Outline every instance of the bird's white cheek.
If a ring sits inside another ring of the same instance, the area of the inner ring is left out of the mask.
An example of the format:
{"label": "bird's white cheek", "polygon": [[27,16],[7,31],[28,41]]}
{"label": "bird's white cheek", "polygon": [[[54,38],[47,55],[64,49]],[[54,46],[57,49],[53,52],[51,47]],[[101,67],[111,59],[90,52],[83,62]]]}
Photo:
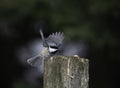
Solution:
{"label": "bird's white cheek", "polygon": [[52,52],[58,51],[56,50],[58,49],[49,48],[49,51]]}

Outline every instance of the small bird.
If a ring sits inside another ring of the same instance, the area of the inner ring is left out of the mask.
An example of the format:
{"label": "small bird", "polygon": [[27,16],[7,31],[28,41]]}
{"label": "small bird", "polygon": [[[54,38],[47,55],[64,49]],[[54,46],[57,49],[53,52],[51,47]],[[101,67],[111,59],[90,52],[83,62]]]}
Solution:
{"label": "small bird", "polygon": [[37,67],[42,66],[43,68],[44,59],[45,59],[50,56],[56,55],[57,54],[61,51],[64,38],[64,37],[63,33],[59,32],[54,33],[50,34],[47,38],[44,38],[44,36],[42,30],[40,30],[40,34],[42,38],[43,46],[44,48],[40,54],[34,57],[28,59],[27,62],[29,64],[34,67]]}

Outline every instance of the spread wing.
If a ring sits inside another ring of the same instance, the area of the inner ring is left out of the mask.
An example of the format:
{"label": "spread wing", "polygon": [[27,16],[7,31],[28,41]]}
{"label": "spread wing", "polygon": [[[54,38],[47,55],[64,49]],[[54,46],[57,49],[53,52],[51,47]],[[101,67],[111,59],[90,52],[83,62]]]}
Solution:
{"label": "spread wing", "polygon": [[50,46],[54,46],[59,48],[62,44],[64,39],[64,37],[63,33],[59,32],[55,32],[57,33],[53,33],[48,36],[49,37],[45,39],[48,45]]}
{"label": "spread wing", "polygon": [[48,45],[44,37],[42,30],[40,28],[40,34],[42,38],[43,44],[44,47],[48,47]]}
{"label": "spread wing", "polygon": [[28,64],[34,67],[38,67],[43,64],[43,62],[42,64],[43,60],[39,55],[28,59],[27,62]]}

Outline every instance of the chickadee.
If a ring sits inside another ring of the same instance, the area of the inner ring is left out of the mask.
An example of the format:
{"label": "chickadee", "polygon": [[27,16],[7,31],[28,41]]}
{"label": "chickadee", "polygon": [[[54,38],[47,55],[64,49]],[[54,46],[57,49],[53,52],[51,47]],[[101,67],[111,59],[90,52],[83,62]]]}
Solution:
{"label": "chickadee", "polygon": [[45,59],[50,56],[52,56],[56,54],[60,51],[61,51],[61,47],[63,43],[64,37],[63,33],[59,32],[53,33],[48,36],[49,37],[45,39],[43,34],[42,30],[40,30],[40,34],[42,38],[44,48],[40,54],[34,57],[28,59],[27,62],[29,64],[32,66],[36,67],[43,66],[44,59]]}

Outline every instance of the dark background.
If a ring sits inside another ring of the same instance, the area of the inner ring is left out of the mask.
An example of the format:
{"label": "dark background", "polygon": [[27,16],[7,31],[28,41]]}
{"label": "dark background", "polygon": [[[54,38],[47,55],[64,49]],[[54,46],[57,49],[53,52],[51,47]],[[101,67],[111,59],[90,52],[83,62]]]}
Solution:
{"label": "dark background", "polygon": [[90,61],[90,88],[118,88],[119,83],[120,81],[119,77],[120,77],[119,67],[120,63],[120,31],[119,33],[120,25],[120,0],[0,0],[0,55],[1,69],[0,74],[1,72],[1,76],[0,78],[2,83],[0,83],[1,87],[2,88],[40,88],[40,86],[32,86],[21,78],[23,77],[24,73],[28,67],[29,66],[22,65],[19,61],[17,56],[16,55],[16,51],[20,49],[23,46],[30,42],[30,41],[40,37],[39,32],[39,27],[41,27],[44,31],[45,36],[48,36],[50,33],[58,31],[64,32],[66,39],[72,42],[78,41],[81,40],[86,42],[87,44],[87,53],[84,57],[84,58],[88,58]]}

